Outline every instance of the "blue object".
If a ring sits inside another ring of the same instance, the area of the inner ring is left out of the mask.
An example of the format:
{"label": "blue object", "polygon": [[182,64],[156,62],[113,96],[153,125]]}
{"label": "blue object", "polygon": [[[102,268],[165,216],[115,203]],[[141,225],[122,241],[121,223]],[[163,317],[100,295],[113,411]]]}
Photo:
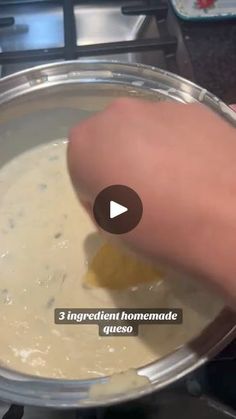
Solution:
{"label": "blue object", "polygon": [[197,21],[202,20],[202,21],[209,20],[216,20],[229,19],[236,18],[236,0],[215,0],[214,5],[207,8],[206,9],[202,9],[197,6],[198,2],[197,0],[170,0],[172,4],[176,14],[182,19],[187,20]]}

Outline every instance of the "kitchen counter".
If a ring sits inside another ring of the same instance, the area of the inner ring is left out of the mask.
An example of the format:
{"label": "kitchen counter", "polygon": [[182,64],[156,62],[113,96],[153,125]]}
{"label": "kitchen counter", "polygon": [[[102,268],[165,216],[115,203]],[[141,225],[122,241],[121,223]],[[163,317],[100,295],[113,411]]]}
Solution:
{"label": "kitchen counter", "polygon": [[214,22],[181,22],[183,34],[191,59],[193,65],[195,80],[198,84],[210,91],[228,103],[236,103],[236,20],[224,21]]}

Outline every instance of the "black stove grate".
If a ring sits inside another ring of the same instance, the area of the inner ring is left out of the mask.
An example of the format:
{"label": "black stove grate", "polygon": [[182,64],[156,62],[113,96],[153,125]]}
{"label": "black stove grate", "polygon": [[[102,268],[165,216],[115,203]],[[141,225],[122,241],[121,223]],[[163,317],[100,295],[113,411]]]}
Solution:
{"label": "black stove grate", "polygon": [[11,405],[8,411],[3,415],[2,419],[22,419],[24,415],[24,408],[23,406],[15,405]]}
{"label": "black stove grate", "polygon": [[[62,0],[56,3],[62,5],[63,11],[64,39],[64,47],[41,49],[13,51],[4,51],[0,53],[0,65],[42,60],[44,61],[61,60],[71,60],[86,57],[145,51],[155,51],[160,50],[164,53],[166,60],[168,69],[177,72],[177,64],[175,59],[177,47],[177,41],[176,37],[169,34],[166,21],[168,10],[168,1],[162,0],[158,2],[154,0],[145,0],[139,3],[127,2],[125,5],[121,3],[121,11],[123,14],[136,15],[155,15],[160,35],[159,38],[102,43],[94,45],[77,45],[76,28],[74,10],[74,5],[80,3],[75,0]],[[10,4],[15,3],[18,5],[29,3],[33,5],[42,2],[51,3],[55,3],[55,1],[37,0],[29,2],[22,0],[15,2],[0,2],[0,10]],[[6,18],[0,18],[0,27],[14,26],[14,18],[10,16]]]}

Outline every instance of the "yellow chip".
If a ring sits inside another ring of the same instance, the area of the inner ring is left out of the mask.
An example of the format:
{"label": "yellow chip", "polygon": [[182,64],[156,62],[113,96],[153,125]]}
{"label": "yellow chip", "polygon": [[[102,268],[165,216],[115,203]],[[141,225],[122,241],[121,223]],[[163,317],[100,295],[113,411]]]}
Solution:
{"label": "yellow chip", "polygon": [[109,244],[104,244],[98,251],[90,264],[87,272],[84,278],[84,283],[90,286],[106,288],[115,290],[119,290],[135,286],[141,283],[144,283],[161,279],[162,275],[160,271],[152,266],[150,263],[143,261],[124,251]]}

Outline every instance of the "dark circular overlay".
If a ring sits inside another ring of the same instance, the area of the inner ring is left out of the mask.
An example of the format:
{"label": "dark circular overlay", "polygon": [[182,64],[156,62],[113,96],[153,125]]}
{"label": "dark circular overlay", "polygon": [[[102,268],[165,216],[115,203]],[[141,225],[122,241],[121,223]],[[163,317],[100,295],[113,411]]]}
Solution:
{"label": "dark circular overlay", "polygon": [[[108,232],[114,234],[123,234],[128,232],[135,228],[138,224],[141,219],[143,211],[143,207],[142,202],[138,194],[132,189],[124,185],[111,185],[100,192],[97,196],[94,202],[93,211],[94,217],[99,227]],[[113,218],[110,218],[110,202],[113,201],[127,208],[127,211]]]}

